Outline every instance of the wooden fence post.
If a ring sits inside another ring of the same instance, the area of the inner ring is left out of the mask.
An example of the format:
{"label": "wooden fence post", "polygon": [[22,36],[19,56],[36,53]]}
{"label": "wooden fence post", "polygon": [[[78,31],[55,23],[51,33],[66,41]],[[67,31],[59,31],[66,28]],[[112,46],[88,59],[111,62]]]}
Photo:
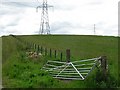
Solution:
{"label": "wooden fence post", "polygon": [[62,51],[60,55],[60,59],[62,62],[63,53],[62,55]]}
{"label": "wooden fence post", "polygon": [[43,47],[41,45],[41,55],[43,52]]}
{"label": "wooden fence post", "polygon": [[106,56],[102,56],[101,59],[101,67],[104,79],[108,78],[107,77],[107,57]]}
{"label": "wooden fence post", "polygon": [[33,51],[35,48],[35,44],[33,42]]}
{"label": "wooden fence post", "polygon": [[55,59],[56,57],[56,49],[55,51]]}
{"label": "wooden fence post", "polygon": [[39,50],[39,44],[38,46],[38,52]]}
{"label": "wooden fence post", "polygon": [[34,49],[34,42],[33,44],[33,51]]}
{"label": "wooden fence post", "polygon": [[50,57],[52,57],[52,51],[50,47]]}
{"label": "wooden fence post", "polygon": [[66,62],[69,63],[70,61],[70,49],[67,49],[66,52]]}
{"label": "wooden fence post", "polygon": [[36,49],[36,43],[35,45],[35,51]]}
{"label": "wooden fence post", "polygon": [[39,53],[39,46],[38,44],[37,53],[38,55]]}
{"label": "wooden fence post", "polygon": [[30,43],[30,50],[32,47],[32,43]]}

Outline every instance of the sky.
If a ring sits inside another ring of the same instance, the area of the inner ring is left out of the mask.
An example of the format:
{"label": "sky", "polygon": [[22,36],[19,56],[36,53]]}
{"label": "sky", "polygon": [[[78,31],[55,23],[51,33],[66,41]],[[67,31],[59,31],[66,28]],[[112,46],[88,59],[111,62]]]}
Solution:
{"label": "sky", "polygon": [[[94,35],[94,24],[96,25],[95,34],[97,35],[114,36],[118,36],[118,1],[120,0],[48,0],[48,4],[54,6],[54,8],[49,8],[49,18],[50,30],[51,34],[63,34],[82,35]],[[37,14],[36,10],[36,7],[41,5],[42,4],[42,0],[0,0],[0,36],[12,34],[17,35],[27,35],[38,34],[40,26],[41,14],[41,10],[40,8]]]}

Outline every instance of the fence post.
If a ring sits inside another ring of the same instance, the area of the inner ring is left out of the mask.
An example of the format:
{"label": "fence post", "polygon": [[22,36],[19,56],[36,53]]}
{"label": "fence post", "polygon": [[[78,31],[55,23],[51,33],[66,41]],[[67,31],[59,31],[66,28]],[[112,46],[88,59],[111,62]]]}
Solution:
{"label": "fence post", "polygon": [[63,53],[62,55],[62,51],[60,55],[60,59],[62,62]]}
{"label": "fence post", "polygon": [[35,49],[36,51],[37,46],[35,43]]}
{"label": "fence post", "polygon": [[30,50],[32,45],[30,42]]}
{"label": "fence post", "polygon": [[50,57],[52,57],[52,51],[50,47]]}
{"label": "fence post", "polygon": [[39,48],[39,44],[38,47],[38,52],[40,49]]}
{"label": "fence post", "polygon": [[70,49],[67,49],[66,52],[66,62],[69,63],[70,61]]}
{"label": "fence post", "polygon": [[56,57],[56,49],[55,51],[55,59]]}
{"label": "fence post", "polygon": [[45,48],[45,57],[47,54],[47,48]]}
{"label": "fence post", "polygon": [[102,56],[100,60],[101,60],[101,67],[104,79],[108,78],[107,77],[107,57],[106,56]]}
{"label": "fence post", "polygon": [[33,44],[33,51],[34,49],[34,42]]}
{"label": "fence post", "polygon": [[36,44],[34,44],[34,50],[36,50]]}
{"label": "fence post", "polygon": [[37,54],[39,54],[39,46],[38,44]]}
{"label": "fence post", "polygon": [[41,55],[43,52],[43,47],[41,45]]}

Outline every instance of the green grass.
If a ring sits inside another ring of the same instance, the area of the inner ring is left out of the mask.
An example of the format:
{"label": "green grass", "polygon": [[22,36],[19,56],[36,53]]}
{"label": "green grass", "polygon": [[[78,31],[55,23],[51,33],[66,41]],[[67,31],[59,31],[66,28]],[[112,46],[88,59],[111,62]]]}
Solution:
{"label": "green grass", "polygon": [[43,36],[39,36],[35,35],[37,36],[26,36],[28,37],[24,36],[19,38],[24,38],[24,40],[38,44],[43,45],[41,46],[46,46],[46,47],[60,50],[64,51],[69,48],[70,48],[71,52],[71,56],[75,58],[77,60],[91,58],[97,57],[105,55],[107,56],[110,70],[113,70],[111,71],[116,77],[117,73],[118,72],[116,72],[118,68],[118,38],[112,37],[95,36],[76,36],[68,35],[70,36],[58,35]]}
{"label": "green grass", "polygon": [[[18,41],[14,38],[11,36],[6,37],[2,37],[3,41],[3,48],[2,52],[3,60],[3,83],[4,87],[39,87],[37,88],[43,87],[52,88],[56,87],[61,88],[76,88],[103,87],[113,87],[117,86],[118,72],[118,37],[102,36],[85,36],[75,35],[77,36],[71,35],[32,35],[30,36],[15,36],[18,38],[24,41],[26,41],[30,43],[34,43],[41,46],[46,47],[49,49],[50,47],[52,50],[56,50],[60,52],[62,51],[64,55],[64,62],[65,60],[65,53],[66,49],[70,49],[71,51],[71,57],[72,55],[71,61],[84,59],[97,57],[105,55],[107,56],[109,71],[110,76],[109,77],[107,82],[101,81],[100,80],[101,78],[97,81],[95,72],[91,73],[91,75],[84,81],[63,81],[55,79],[54,79],[49,75],[50,74],[40,70],[40,68],[44,65],[48,58],[49,59],[55,59],[53,58],[45,57],[41,57],[36,60],[31,60],[33,59],[26,58],[25,52],[28,51],[27,47],[22,43]],[[92,81],[93,83],[90,82]]]}

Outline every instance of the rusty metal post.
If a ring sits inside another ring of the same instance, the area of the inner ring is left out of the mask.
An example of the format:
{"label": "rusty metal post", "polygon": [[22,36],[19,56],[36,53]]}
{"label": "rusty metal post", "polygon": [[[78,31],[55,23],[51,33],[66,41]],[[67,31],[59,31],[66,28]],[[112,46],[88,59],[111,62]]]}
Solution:
{"label": "rusty metal post", "polygon": [[70,49],[67,49],[66,52],[66,62],[69,63],[70,61]]}

